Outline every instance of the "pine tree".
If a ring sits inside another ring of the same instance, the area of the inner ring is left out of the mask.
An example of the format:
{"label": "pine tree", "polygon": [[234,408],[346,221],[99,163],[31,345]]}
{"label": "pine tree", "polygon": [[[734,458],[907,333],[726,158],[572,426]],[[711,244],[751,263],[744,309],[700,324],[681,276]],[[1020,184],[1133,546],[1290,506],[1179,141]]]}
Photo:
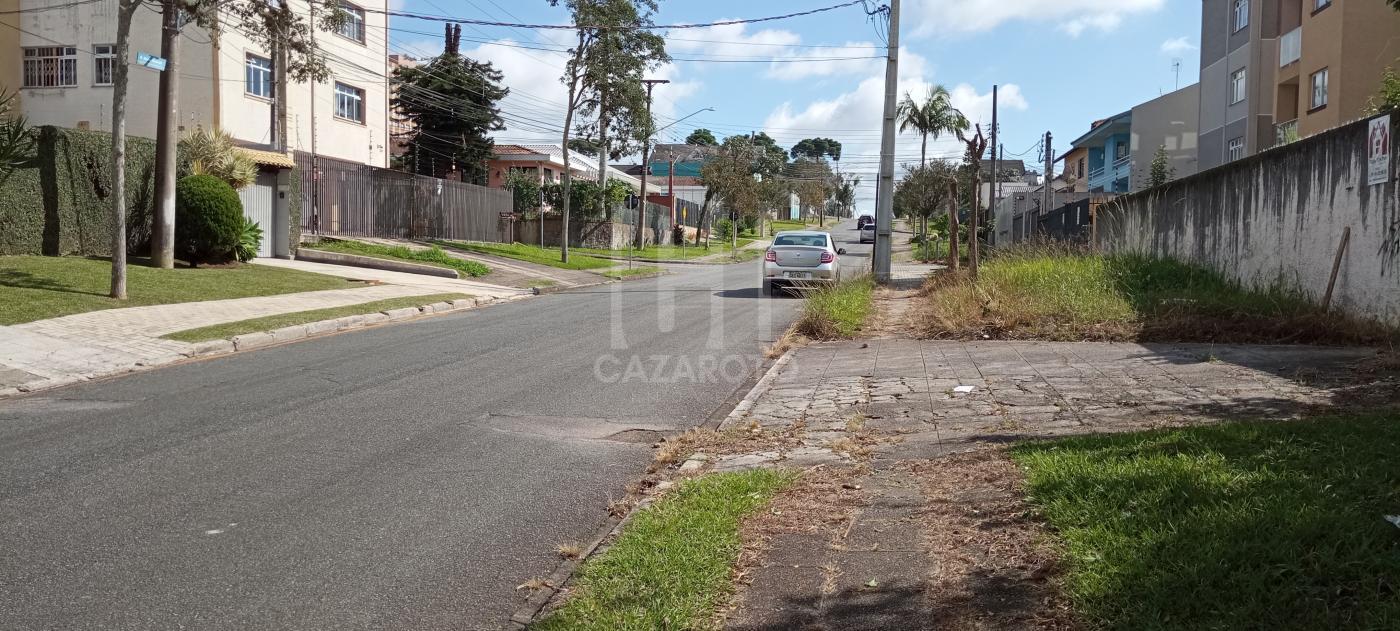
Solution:
{"label": "pine tree", "polygon": [[1165,145],[1160,145],[1157,150],[1151,163],[1149,175],[1148,189],[1163,185],[1171,181],[1174,177],[1174,169],[1171,165],[1170,158],[1166,150]]}
{"label": "pine tree", "polygon": [[460,55],[460,25],[447,25],[443,53],[423,66],[396,69],[393,79],[398,92],[391,104],[413,128],[407,169],[418,174],[443,178],[456,171],[462,181],[485,185],[487,181],[486,161],[493,155],[494,143],[489,133],[505,129],[498,103],[510,92],[500,84],[504,76],[488,62],[479,62]]}

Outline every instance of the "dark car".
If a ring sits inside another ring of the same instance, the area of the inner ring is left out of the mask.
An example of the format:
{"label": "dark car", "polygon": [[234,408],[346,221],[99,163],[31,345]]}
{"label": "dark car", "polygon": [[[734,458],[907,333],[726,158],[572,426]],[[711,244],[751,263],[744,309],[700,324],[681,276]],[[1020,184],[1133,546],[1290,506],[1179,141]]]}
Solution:
{"label": "dark car", "polygon": [[874,224],[874,217],[867,215],[861,215],[857,220],[857,228],[862,229],[869,225]]}

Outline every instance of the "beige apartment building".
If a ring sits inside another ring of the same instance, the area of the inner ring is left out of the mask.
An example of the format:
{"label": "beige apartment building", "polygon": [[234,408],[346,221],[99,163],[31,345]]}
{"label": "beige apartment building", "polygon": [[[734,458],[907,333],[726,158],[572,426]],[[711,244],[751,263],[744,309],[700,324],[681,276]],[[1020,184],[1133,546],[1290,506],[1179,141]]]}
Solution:
{"label": "beige apartment building", "polygon": [[1279,68],[1275,76],[1274,117],[1277,143],[1315,134],[1360,117],[1377,90],[1382,73],[1387,66],[1400,64],[1400,14],[1383,2],[1366,0],[1281,0],[1279,11]]}
{"label": "beige apartment building", "polygon": [[1400,62],[1400,14],[1381,0],[1203,0],[1201,42],[1199,166],[1200,171],[1236,160],[1299,137],[1304,137],[1360,117],[1370,96],[1377,90],[1383,68]]}
{"label": "beige apartment building", "polygon": [[[19,93],[21,110],[32,124],[110,131],[117,0],[74,2],[67,0],[0,0],[0,86]],[[316,32],[317,43],[333,75],[325,82],[291,83],[286,96],[288,112],[287,149],[381,167],[387,166],[390,151],[385,0],[357,0],[357,4],[342,3],[350,18],[338,32]],[[274,142],[274,81],[271,55],[243,34],[254,25],[238,24],[225,15],[218,33],[190,24],[183,29],[180,60],[179,127],[186,131],[198,126],[218,126],[250,146],[268,146]],[[160,54],[160,14],[145,7],[136,11],[132,28],[127,132],[132,136],[155,138],[159,72],[136,64],[136,54]],[[293,10],[309,17],[311,8],[305,0],[290,0]]]}

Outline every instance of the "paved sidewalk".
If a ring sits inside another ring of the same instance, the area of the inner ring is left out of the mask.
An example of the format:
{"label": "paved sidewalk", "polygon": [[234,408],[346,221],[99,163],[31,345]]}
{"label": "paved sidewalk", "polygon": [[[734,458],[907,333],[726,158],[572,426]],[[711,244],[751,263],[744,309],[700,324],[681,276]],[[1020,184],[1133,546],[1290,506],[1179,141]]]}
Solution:
{"label": "paved sidewalk", "polygon": [[193,344],[160,338],[168,333],[281,314],[346,306],[396,298],[448,293],[468,294],[482,300],[510,299],[527,295],[520,290],[474,282],[410,274],[295,261],[259,259],[255,263],[371,281],[378,283],[361,287],[257,297],[100,310],[10,326],[0,326],[0,397],[19,391],[31,391],[165,364],[191,357],[235,350],[233,343],[226,341]]}
{"label": "paved sidewalk", "polygon": [[[795,532],[782,532],[769,539],[726,627],[748,631],[786,629],[927,629],[976,621],[976,628],[1030,628],[1044,622],[1045,581],[1037,568],[978,567],[980,594],[995,596],[996,603],[949,604],[933,585],[948,578],[930,547],[929,516],[950,506],[917,471],[942,457],[1029,438],[1126,431],[1256,417],[1293,418],[1316,406],[1360,403],[1372,390],[1354,385],[1351,367],[1376,353],[1369,349],[1286,346],[1157,345],[1086,343],[921,341],[891,338],[813,345],[792,351],[760,386],[755,398],[725,421],[723,427],[758,427],[801,435],[802,450],[714,458],[714,470],[823,463],[828,467],[852,467],[834,490],[826,490],[827,519]],[[1019,495],[1006,489],[977,488],[967,505],[990,501],[1020,501]],[[977,480],[960,487],[972,491],[987,481]]]}

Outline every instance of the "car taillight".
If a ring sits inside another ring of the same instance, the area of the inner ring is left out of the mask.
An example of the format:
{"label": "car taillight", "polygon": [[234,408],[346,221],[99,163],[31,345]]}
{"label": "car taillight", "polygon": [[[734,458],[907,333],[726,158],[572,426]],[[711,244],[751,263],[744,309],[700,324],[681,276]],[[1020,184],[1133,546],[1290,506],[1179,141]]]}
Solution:
{"label": "car taillight", "polygon": [[777,257],[776,252],[772,250],[767,250],[764,257],[764,260],[770,262],[777,262]]}
{"label": "car taillight", "polygon": [[823,251],[820,257],[820,263],[824,264],[833,262],[834,256],[831,252]]}

